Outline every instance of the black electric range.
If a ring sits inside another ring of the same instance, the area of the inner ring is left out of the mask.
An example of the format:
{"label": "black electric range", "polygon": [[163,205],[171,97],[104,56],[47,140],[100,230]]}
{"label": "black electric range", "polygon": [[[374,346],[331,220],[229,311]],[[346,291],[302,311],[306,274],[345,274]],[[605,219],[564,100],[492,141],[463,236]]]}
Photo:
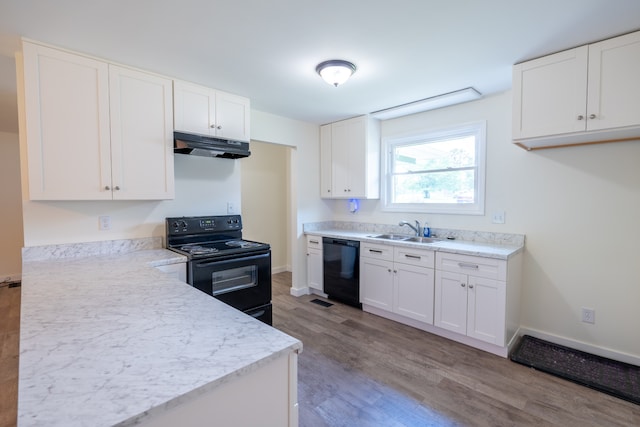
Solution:
{"label": "black electric range", "polygon": [[242,239],[242,219],[240,215],[224,215],[218,216],[178,217],[166,218],[167,248],[187,257],[187,282],[196,288],[270,325],[272,324],[271,289],[271,253],[269,244]]}

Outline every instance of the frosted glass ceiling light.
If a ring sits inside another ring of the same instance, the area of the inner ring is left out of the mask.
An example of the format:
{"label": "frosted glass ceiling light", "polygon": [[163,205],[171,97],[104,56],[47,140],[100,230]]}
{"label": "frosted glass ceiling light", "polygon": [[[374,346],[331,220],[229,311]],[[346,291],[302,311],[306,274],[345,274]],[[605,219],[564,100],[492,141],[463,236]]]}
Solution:
{"label": "frosted glass ceiling light", "polygon": [[356,71],[356,67],[353,63],[343,60],[328,60],[317,65],[316,72],[328,83],[336,87],[341,84],[347,81],[352,74]]}

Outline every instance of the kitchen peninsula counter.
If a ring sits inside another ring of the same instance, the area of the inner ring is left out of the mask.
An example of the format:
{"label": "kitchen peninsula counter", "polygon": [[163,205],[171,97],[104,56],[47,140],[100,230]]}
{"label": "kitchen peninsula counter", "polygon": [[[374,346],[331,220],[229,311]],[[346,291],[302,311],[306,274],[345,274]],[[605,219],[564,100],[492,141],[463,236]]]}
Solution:
{"label": "kitchen peninsula counter", "polygon": [[[258,371],[283,358],[295,364],[295,356],[302,348],[301,342],[240,312],[153,267],[186,261],[184,257],[173,252],[156,248],[111,254],[98,253],[87,257],[42,258],[38,249],[23,257],[19,376],[18,426],[104,426],[151,425],[169,413]],[[246,412],[246,402],[239,400],[237,411]],[[296,402],[288,394],[286,400],[294,406]],[[69,245],[53,253],[69,251]],[[295,374],[295,365],[285,372]]]}

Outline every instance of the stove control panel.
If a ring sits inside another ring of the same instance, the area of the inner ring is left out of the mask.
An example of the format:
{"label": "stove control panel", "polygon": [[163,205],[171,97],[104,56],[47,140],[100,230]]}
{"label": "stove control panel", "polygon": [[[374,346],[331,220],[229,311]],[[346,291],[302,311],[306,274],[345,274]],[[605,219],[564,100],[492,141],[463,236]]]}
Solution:
{"label": "stove control panel", "polygon": [[226,215],[222,216],[188,217],[166,218],[167,231],[167,235],[203,234],[205,233],[231,231],[238,231],[242,230],[242,221],[240,215]]}

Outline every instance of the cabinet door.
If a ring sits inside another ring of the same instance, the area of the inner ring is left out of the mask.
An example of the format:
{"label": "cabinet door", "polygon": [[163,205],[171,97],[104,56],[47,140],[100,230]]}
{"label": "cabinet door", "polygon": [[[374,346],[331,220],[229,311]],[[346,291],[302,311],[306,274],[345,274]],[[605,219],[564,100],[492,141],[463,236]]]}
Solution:
{"label": "cabinet door", "polygon": [[400,264],[396,263],[394,274],[394,304],[393,311],[398,314],[429,324],[433,324],[434,298],[434,270],[429,268]]}
{"label": "cabinet door", "polygon": [[111,199],[111,191],[103,189],[111,186],[108,65],[100,61],[46,47],[23,42],[23,61],[25,117],[29,183],[29,199],[34,200],[88,200]]}
{"label": "cabinet door", "polygon": [[210,124],[215,128],[215,136],[234,140],[245,141],[250,141],[250,106],[249,99],[220,91],[216,91],[215,112],[215,122]]}
{"label": "cabinet door", "polygon": [[322,265],[323,259],[322,254],[322,250],[310,248],[308,248],[307,253],[307,281],[309,287],[323,292],[323,269]]}
{"label": "cabinet door", "polygon": [[435,296],[434,319],[434,325],[438,327],[462,334],[466,334],[467,322],[467,276],[461,274],[436,270],[435,277]]}
{"label": "cabinet door", "polygon": [[348,138],[346,147],[348,151],[348,180],[349,198],[367,198],[367,165],[368,157],[366,141],[367,143],[367,123],[364,117],[347,120],[347,126]]}
{"label": "cabinet door", "polygon": [[320,131],[320,196],[323,198],[332,198],[332,150],[331,143],[332,139],[331,130],[331,124],[321,126]]}
{"label": "cabinet door", "polygon": [[474,338],[490,343],[501,346],[505,346],[505,321],[506,299],[506,283],[490,279],[470,276],[468,279],[468,304],[467,335]]}
{"label": "cabinet door", "polygon": [[353,143],[350,139],[349,134],[349,129],[348,120],[331,124],[331,143],[332,165],[332,198],[350,198],[349,177],[351,173],[349,165],[349,158],[351,151],[349,145]]}
{"label": "cabinet door", "polygon": [[171,80],[139,71],[111,65],[109,69],[111,117],[112,171],[113,198],[121,200],[151,200],[172,199],[174,195],[174,179],[172,113],[173,105],[172,101]]}
{"label": "cabinet door", "polygon": [[215,131],[212,127],[215,116],[215,90],[181,81],[173,81],[174,99],[174,130],[205,135],[215,135]]}
{"label": "cabinet door", "polygon": [[513,138],[518,139],[561,134],[586,130],[587,69],[588,47],[584,46],[515,65],[513,69]]}
{"label": "cabinet door", "polygon": [[362,257],[360,259],[360,288],[361,302],[368,305],[392,312],[393,308],[393,262]]}
{"label": "cabinet door", "polygon": [[589,46],[589,78],[587,112],[588,117],[587,124],[587,130],[595,130],[630,126],[640,124],[640,59],[640,32],[636,32],[597,43]]}

